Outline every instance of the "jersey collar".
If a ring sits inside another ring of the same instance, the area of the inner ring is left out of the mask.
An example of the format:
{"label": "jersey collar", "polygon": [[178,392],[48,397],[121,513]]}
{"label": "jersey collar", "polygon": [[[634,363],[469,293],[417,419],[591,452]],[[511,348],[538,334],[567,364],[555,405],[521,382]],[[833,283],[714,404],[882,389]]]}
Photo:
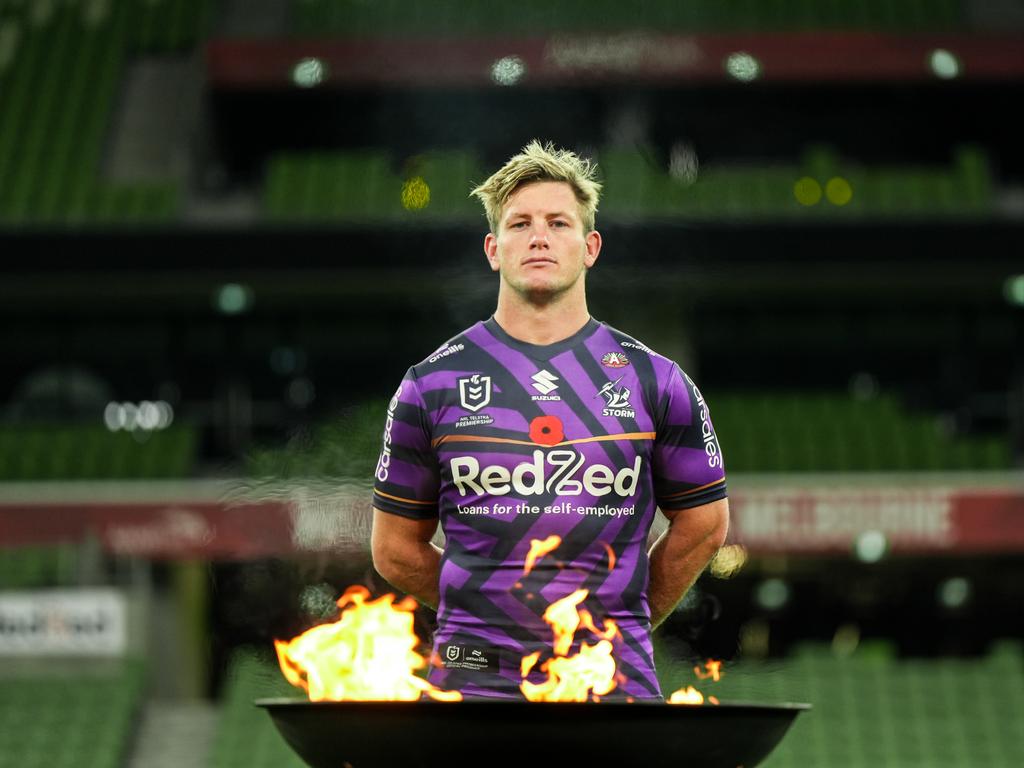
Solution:
{"label": "jersey collar", "polygon": [[541,360],[549,360],[583,341],[593,334],[600,326],[600,322],[591,316],[586,324],[578,331],[568,338],[546,345],[534,344],[519,340],[511,336],[497,323],[492,315],[483,325],[491,335],[504,344],[534,359]]}

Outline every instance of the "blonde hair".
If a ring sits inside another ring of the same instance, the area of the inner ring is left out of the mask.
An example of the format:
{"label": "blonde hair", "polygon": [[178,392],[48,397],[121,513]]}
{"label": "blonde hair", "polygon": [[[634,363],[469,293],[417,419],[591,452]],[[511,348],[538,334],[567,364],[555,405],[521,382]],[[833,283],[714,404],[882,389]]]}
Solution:
{"label": "blonde hair", "polygon": [[504,205],[515,191],[526,184],[542,181],[557,181],[569,184],[577,200],[584,231],[589,232],[595,228],[595,217],[602,184],[596,180],[596,165],[568,150],[558,149],[550,142],[542,146],[539,141],[533,140],[488,179],[473,189],[469,195],[477,197],[483,204],[491,232],[497,233]]}

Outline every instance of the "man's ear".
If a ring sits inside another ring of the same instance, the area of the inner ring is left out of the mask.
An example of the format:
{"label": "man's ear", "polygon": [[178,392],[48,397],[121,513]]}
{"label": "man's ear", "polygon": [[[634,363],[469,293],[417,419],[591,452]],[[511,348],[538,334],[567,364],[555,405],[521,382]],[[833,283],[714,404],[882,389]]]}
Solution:
{"label": "man's ear", "polygon": [[602,246],[602,239],[600,234],[597,230],[593,230],[585,236],[585,246],[586,250],[584,258],[585,267],[591,268],[596,262]]}
{"label": "man's ear", "polygon": [[497,254],[498,245],[496,236],[492,233],[488,232],[484,239],[484,252],[493,272],[499,271],[499,262]]}

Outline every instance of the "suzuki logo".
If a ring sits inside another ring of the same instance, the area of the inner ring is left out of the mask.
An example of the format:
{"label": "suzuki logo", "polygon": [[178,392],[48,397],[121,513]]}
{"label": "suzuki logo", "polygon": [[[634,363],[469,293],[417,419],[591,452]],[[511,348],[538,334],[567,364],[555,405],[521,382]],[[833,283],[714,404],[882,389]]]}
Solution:
{"label": "suzuki logo", "polygon": [[553,383],[560,380],[549,372],[545,370],[544,369],[532,376],[533,387],[543,395],[547,395],[557,389],[557,385]]}
{"label": "suzuki logo", "polygon": [[491,377],[475,374],[471,377],[458,379],[460,402],[463,408],[471,412],[478,411],[490,403],[491,393]]}

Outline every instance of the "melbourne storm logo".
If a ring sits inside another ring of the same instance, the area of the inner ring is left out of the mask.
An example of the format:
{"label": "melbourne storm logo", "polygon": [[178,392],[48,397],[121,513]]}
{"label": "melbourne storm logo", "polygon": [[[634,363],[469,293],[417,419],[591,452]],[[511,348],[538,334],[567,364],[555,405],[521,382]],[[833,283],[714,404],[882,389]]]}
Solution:
{"label": "melbourne storm logo", "polygon": [[620,377],[613,382],[606,382],[594,397],[603,396],[606,401],[606,407],[602,411],[603,416],[635,418],[635,412],[629,401],[630,389],[624,386],[618,387],[619,383],[624,377]]}

